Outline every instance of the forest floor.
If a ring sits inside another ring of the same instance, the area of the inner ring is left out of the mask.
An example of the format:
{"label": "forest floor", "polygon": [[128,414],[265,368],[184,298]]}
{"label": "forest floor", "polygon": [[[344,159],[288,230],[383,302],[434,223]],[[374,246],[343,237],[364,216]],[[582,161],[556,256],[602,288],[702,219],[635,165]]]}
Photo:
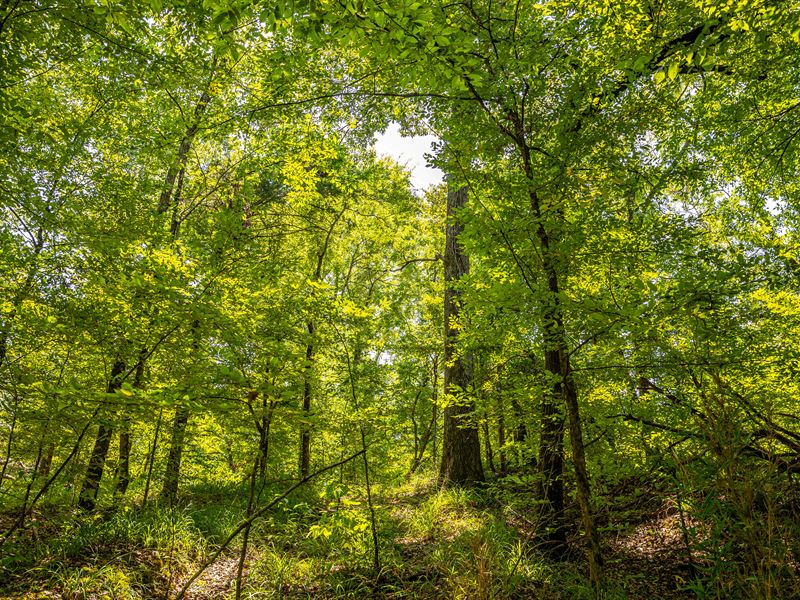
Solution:
{"label": "forest floor", "polygon": [[[409,484],[378,490],[374,496],[381,566],[378,577],[374,575],[370,521],[365,499],[338,485],[299,490],[253,526],[244,570],[242,598],[506,598],[577,599],[594,597],[585,575],[585,563],[575,531],[569,545],[577,549],[557,560],[541,550],[541,526],[535,520],[536,507],[524,504],[525,497],[510,490],[472,492],[438,489],[431,480],[418,479]],[[38,509],[27,527],[0,550],[0,598],[173,598],[182,586],[242,518],[244,489],[194,490],[192,501],[177,509],[152,508],[99,511],[90,517],[73,510],[50,508]],[[608,599],[695,598],[687,588],[692,575],[683,532],[687,526],[668,498],[638,495],[632,501],[601,511],[597,518],[604,530]],[[234,598],[241,542],[239,538],[192,584],[187,599]],[[4,528],[13,516],[7,513],[0,523]],[[262,491],[262,499],[281,488]]]}

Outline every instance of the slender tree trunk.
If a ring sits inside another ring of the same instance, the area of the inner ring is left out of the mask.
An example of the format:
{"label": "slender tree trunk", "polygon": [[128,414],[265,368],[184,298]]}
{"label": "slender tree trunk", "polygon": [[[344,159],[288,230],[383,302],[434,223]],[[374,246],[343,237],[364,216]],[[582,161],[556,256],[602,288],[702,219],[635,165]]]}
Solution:
{"label": "slender tree trunk", "polygon": [[148,499],[152,478],[152,471],[158,444],[159,435],[163,417],[163,408],[159,410],[159,414],[156,423],[152,443],[149,449],[145,467],[146,473],[146,479],[144,492],[143,494],[142,507],[146,506]]}
{"label": "slender tree trunk", "polygon": [[[189,408],[184,404],[179,404],[176,410],[172,426],[172,432],[170,446],[161,495],[161,501],[172,506],[176,500],[186,429],[190,415]],[[200,342],[199,320],[195,319],[191,325],[193,340],[192,347],[194,356],[199,354]]]}
{"label": "slender tree trunk", "polygon": [[2,469],[0,472],[0,489],[4,483],[8,465],[11,457],[17,420],[17,416],[19,400],[18,396],[15,393],[14,400],[12,421],[9,428],[9,432],[6,447],[6,451]]}
{"label": "slender tree trunk", "polygon": [[310,442],[311,428],[310,424],[312,397],[312,383],[315,348],[313,338],[315,331],[315,325],[313,320],[307,321],[307,332],[309,336],[309,340],[306,346],[304,373],[304,383],[302,412],[299,466],[299,475],[301,479],[307,477],[310,472]]}
{"label": "slender tree trunk", "polygon": [[[359,422],[359,430],[362,450],[363,468],[371,528],[373,553],[373,572],[377,576],[381,569],[376,516],[373,500],[371,479],[368,458],[368,446],[366,440],[366,431],[363,422]],[[352,363],[346,343],[341,339],[347,360],[348,376],[350,384],[352,402],[354,411],[360,411],[360,404],[358,398],[356,378],[361,355],[361,349],[358,345],[354,350]]]}
{"label": "slender tree trunk", "polygon": [[[187,160],[204,115],[212,98],[210,92],[217,65],[215,57],[206,89],[202,92],[195,106],[192,120],[181,139],[175,159],[168,169],[157,207],[157,214],[165,214],[171,210],[169,231],[173,240],[178,240],[181,225],[180,210]],[[162,501],[172,504],[176,500],[185,431],[190,415],[187,407],[181,404],[176,410],[173,422],[171,443],[161,497]],[[197,332],[199,324],[196,319],[191,326],[195,335],[194,348],[198,348]],[[153,464],[151,459],[148,474],[148,484]],[[154,439],[152,455],[155,455],[156,440]]]}
{"label": "slender tree trunk", "polygon": [[458,239],[463,227],[458,221],[456,213],[465,206],[467,197],[466,186],[456,190],[449,190],[447,196],[447,211],[446,242],[444,254],[445,295],[444,300],[444,389],[446,401],[442,446],[442,459],[440,469],[440,479],[443,484],[470,485],[484,480],[478,431],[474,416],[474,402],[464,396],[471,388],[472,375],[468,359],[459,355],[457,348],[459,335],[458,320],[461,309],[461,292],[453,288],[461,278],[469,273],[469,258],[464,254]]}
{"label": "slender tree trunk", "polygon": [[489,416],[486,412],[482,425],[485,442],[485,446],[486,464],[492,473],[497,473],[494,463],[493,449],[491,442],[491,437],[489,423]]}
{"label": "slender tree trunk", "polygon": [[[130,455],[131,447],[130,434],[131,416],[128,407],[124,416],[119,434],[119,460],[116,471],[115,478],[115,496],[120,499],[125,495],[130,482]],[[145,348],[141,351],[136,367],[133,385],[134,389],[142,389],[145,363],[147,355],[147,349]]]}
{"label": "slender tree trunk", "polygon": [[252,524],[249,520],[253,514],[255,491],[255,487],[256,473],[261,467],[263,457],[259,455],[254,462],[250,478],[246,516],[247,523],[244,529],[242,543],[237,570],[235,589],[235,600],[241,599],[244,568],[247,554],[250,530]]}
{"label": "slender tree trunk", "polygon": [[562,367],[562,371],[565,375],[565,399],[569,424],[569,432],[576,478],[577,490],[577,497],[580,508],[586,538],[589,547],[587,553],[589,563],[590,577],[597,591],[602,585],[602,579],[603,559],[599,539],[599,535],[596,529],[591,504],[591,495],[590,482],[586,465],[584,444],[577,393],[569,363],[569,355],[564,356],[565,363]]}
{"label": "slender tree trunk", "polygon": [[258,470],[259,478],[263,479],[265,475],[269,456],[270,434],[271,425],[273,418],[275,408],[277,404],[273,399],[268,401],[265,394],[262,401],[262,415],[260,424],[258,425],[259,433],[259,453]]}
{"label": "slender tree trunk", "polygon": [[[210,102],[211,98],[209,91],[205,90],[201,94],[195,107],[192,122],[188,127],[179,145],[178,151],[174,161],[170,166],[165,177],[164,187],[159,199],[157,210],[159,214],[165,213],[172,207],[179,205],[179,193],[175,201],[171,202],[176,179],[181,179],[186,163],[186,159],[188,155],[204,114]],[[213,79],[213,74],[209,81],[209,88]],[[174,227],[174,218],[171,223],[171,228]],[[174,230],[172,236],[177,237]]]}
{"label": "slender tree trunk", "polygon": [[[89,462],[79,498],[78,505],[85,510],[90,511],[95,508],[98,492],[104,469],[112,434],[112,426],[107,423],[100,423],[93,450]],[[113,366],[107,388],[108,395],[114,393],[121,385],[126,366],[125,362],[121,359],[117,359]]]}
{"label": "slender tree trunk", "polygon": [[45,454],[39,469],[39,477],[47,478],[49,475],[53,460],[55,451],[55,443],[50,442],[47,447]]}
{"label": "slender tree trunk", "polygon": [[[577,393],[569,359],[569,354],[560,289],[558,256],[546,227],[540,199],[532,187],[529,193],[532,214],[536,220],[535,231],[539,242],[543,270],[547,281],[548,297],[544,304],[543,317],[543,329],[545,348],[545,367],[552,384],[551,393],[546,393],[543,403],[543,433],[553,434],[551,439],[553,454],[558,454],[558,446],[562,448],[559,456],[548,456],[553,462],[547,467],[552,469],[563,468],[563,432],[559,440],[555,440],[558,420],[563,420],[560,414],[561,406],[565,406],[570,424],[570,439],[577,483],[577,494],[588,547],[587,554],[591,580],[597,591],[602,587],[603,573],[603,563],[598,534],[595,527],[591,505],[590,486],[585,459]],[[530,152],[522,132],[518,131],[518,146],[522,152],[523,168],[526,176],[530,181],[534,180]],[[555,480],[559,492],[560,498],[551,490],[552,497],[563,505],[563,481]],[[549,405],[546,414],[545,405]]]}
{"label": "slender tree trunk", "polygon": [[[314,320],[309,318],[306,325],[308,335],[304,371],[304,386],[302,408],[302,418],[300,434],[299,470],[301,480],[310,474],[311,409],[313,396],[313,388],[312,381],[314,373],[315,334],[316,328]],[[322,245],[316,253],[316,264],[311,281],[317,282],[321,280],[325,258],[336,226],[346,210],[346,205],[332,220],[328,228]]]}
{"label": "slender tree trunk", "polygon": [[418,453],[415,456],[411,466],[406,476],[407,477],[411,477],[419,467],[421,463],[428,445],[432,437],[435,437],[435,427],[436,407],[434,404],[431,420],[428,427],[424,432],[420,440]]}
{"label": "slender tree trunk", "polygon": [[439,402],[438,374],[439,376],[438,365],[438,355],[434,355],[432,367],[432,455],[432,464],[436,465],[439,459],[438,449]]}
{"label": "slender tree trunk", "polygon": [[508,470],[507,465],[507,459],[505,446],[506,442],[505,422],[504,411],[504,405],[502,395],[498,389],[497,396],[497,424],[498,450],[500,465],[500,474],[502,475],[506,474]]}
{"label": "slender tree trunk", "polygon": [[176,410],[172,427],[172,434],[170,447],[161,495],[161,501],[169,505],[173,505],[177,498],[178,485],[186,428],[189,418],[189,409],[184,405],[180,405]]}
{"label": "slender tree trunk", "polygon": [[119,444],[119,460],[116,471],[115,484],[115,496],[121,498],[125,496],[130,480],[130,452],[131,448],[130,435],[130,429],[131,419],[130,415],[126,415],[123,420],[118,440]]}
{"label": "slender tree trunk", "polygon": [[421,393],[419,390],[415,396],[410,417],[412,426],[412,430],[414,445],[413,449],[414,453],[414,457],[412,462],[417,462],[419,457],[419,447],[420,443],[419,428],[416,416],[417,407]]}
{"label": "slender tree trunk", "polygon": [[[82,429],[70,452],[51,476],[45,482],[28,505],[26,496],[26,501],[23,505],[18,517],[7,531],[3,535],[0,539],[0,549],[3,545],[17,529],[22,527],[28,514],[32,511],[37,502],[44,496],[59,476],[65,471],[68,466],[72,467],[72,461],[80,452],[83,440],[91,427],[93,421],[101,411],[102,405],[99,404]],[[75,475],[70,475],[68,479],[71,481]]]}

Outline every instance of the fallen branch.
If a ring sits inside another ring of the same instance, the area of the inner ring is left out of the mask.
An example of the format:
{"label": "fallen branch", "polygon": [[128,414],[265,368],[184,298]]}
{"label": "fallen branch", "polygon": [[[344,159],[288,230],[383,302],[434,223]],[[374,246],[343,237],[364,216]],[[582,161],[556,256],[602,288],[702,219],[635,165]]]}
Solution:
{"label": "fallen branch", "polygon": [[220,546],[213,556],[204,563],[200,567],[185,584],[175,597],[175,600],[182,600],[190,587],[201,574],[218,559],[221,554],[242,531],[249,527],[252,523],[294,491],[312,479],[326,472],[349,462],[365,453],[366,447],[358,452],[342,460],[327,466],[302,478],[296,483],[266,505],[255,512],[248,518],[244,520],[234,529]]}

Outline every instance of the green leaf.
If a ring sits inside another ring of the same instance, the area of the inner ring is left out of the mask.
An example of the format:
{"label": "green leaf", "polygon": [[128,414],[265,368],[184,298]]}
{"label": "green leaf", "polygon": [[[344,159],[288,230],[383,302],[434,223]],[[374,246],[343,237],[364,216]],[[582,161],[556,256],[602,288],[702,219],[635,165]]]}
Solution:
{"label": "green leaf", "polygon": [[668,70],[668,76],[670,80],[674,80],[677,77],[679,69],[680,66],[678,62],[674,62],[669,65]]}

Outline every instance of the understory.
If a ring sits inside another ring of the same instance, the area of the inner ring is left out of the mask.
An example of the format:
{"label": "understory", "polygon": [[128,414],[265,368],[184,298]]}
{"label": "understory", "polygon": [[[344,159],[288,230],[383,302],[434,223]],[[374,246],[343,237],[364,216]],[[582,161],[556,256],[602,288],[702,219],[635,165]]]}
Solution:
{"label": "understory", "polygon": [[[253,524],[242,574],[240,598],[510,598],[575,599],[596,597],[587,577],[579,531],[568,532],[569,547],[552,553],[541,542],[548,525],[538,521],[539,510],[526,491],[526,478],[513,476],[473,490],[440,488],[434,478],[420,475],[405,483],[376,490],[373,497],[377,520],[380,569],[375,573],[368,506],[362,490],[333,481],[300,487]],[[175,598],[192,575],[196,574],[241,521],[247,509],[248,485],[194,487],[172,508],[150,505],[143,509],[130,505],[99,511],[89,520],[81,510],[51,504],[36,510],[27,527],[10,540],[0,560],[0,595],[7,598]],[[700,497],[679,499],[667,491],[631,479],[598,498],[608,581],[599,596],[610,599],[769,597],[769,590],[782,590],[780,598],[800,590],[796,560],[798,539],[787,539],[786,555],[771,552],[772,564],[762,563],[760,572],[748,572],[747,557],[738,557],[711,524],[699,518],[705,502]],[[185,598],[234,598],[242,544],[240,535],[195,579]],[[263,482],[258,488],[261,505],[280,494],[290,483]],[[570,504],[567,509],[573,517],[566,520],[577,523],[577,508]],[[730,552],[726,559],[718,555],[723,546]],[[6,512],[3,525],[17,516]]]}

